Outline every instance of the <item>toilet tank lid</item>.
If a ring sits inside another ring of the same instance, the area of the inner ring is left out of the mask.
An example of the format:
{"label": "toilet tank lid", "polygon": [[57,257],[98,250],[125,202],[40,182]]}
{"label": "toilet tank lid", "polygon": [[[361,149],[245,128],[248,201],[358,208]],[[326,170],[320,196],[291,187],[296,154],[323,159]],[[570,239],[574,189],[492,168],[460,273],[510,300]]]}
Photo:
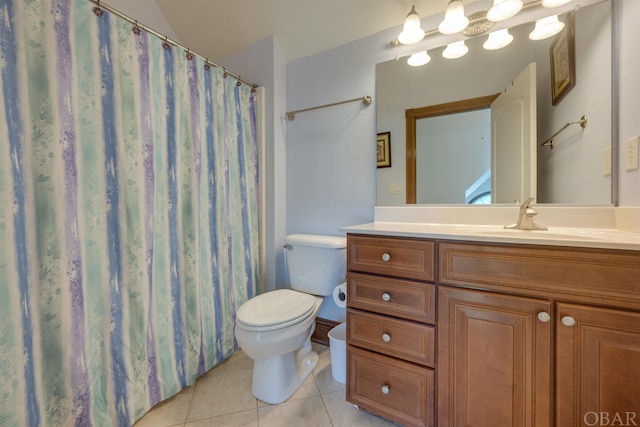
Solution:
{"label": "toilet tank lid", "polygon": [[308,234],[292,234],[285,237],[285,244],[295,245],[328,248],[346,248],[346,238],[342,237]]}

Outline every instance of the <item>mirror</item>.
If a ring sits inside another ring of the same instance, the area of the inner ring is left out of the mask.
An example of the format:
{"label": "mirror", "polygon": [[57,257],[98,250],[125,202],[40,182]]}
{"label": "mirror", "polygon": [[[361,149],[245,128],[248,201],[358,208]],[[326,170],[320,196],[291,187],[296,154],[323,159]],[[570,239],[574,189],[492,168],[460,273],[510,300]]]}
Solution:
{"label": "mirror", "polygon": [[[574,85],[568,89],[562,98],[552,101],[550,47],[557,37],[535,42],[527,38],[534,24],[523,24],[508,30],[515,37],[511,45],[496,51],[487,51],[481,48],[486,36],[477,37],[466,41],[470,53],[456,60],[444,59],[441,55],[443,47],[428,50],[432,61],[422,67],[409,67],[404,58],[378,64],[376,71],[377,133],[390,132],[392,166],[378,169],[377,205],[399,205],[407,202],[408,179],[419,179],[423,174],[418,165],[413,177],[407,174],[407,133],[410,111],[485,97],[501,93],[527,64],[535,61],[537,70],[536,85],[537,124],[535,142],[537,158],[537,203],[610,204],[612,200],[611,177],[603,172],[603,158],[612,141],[612,104],[611,85],[612,65],[611,42],[612,25],[611,4],[608,0],[580,8],[573,13],[575,60],[573,66],[576,76]],[[448,192],[447,184],[459,181],[463,162],[456,162],[443,168],[437,179],[425,185],[436,185]],[[428,132],[423,138],[421,129],[431,126],[416,126],[415,136],[424,153],[433,160],[437,154],[429,149],[442,149],[442,142],[430,145],[429,141],[443,141]],[[554,139],[554,148],[540,147],[541,143],[570,121],[578,121],[583,114],[589,117],[588,126],[584,129],[577,125],[569,126]],[[456,148],[452,142],[449,148],[457,152],[452,158],[462,160],[477,155],[472,148]],[[466,203],[475,198],[462,198],[458,201],[443,201],[439,199],[416,200],[419,204]],[[476,177],[467,179],[465,189],[478,188],[483,173],[478,171]],[[452,116],[446,119],[458,130],[469,127]],[[482,136],[469,137],[490,146]],[[563,14],[559,18],[565,22],[571,14]]]}

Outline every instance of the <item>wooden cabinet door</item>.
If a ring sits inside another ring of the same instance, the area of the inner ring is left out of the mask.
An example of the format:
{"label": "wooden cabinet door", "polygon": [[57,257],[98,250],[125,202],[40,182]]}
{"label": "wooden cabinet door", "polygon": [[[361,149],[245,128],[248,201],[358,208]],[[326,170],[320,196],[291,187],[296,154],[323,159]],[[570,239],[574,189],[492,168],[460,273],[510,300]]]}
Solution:
{"label": "wooden cabinet door", "polygon": [[556,329],[557,342],[556,403],[556,426],[627,425],[640,425],[640,313],[570,304],[558,303]]}
{"label": "wooden cabinet door", "polygon": [[551,359],[551,302],[549,301],[439,286],[438,295],[438,373],[437,378],[438,426],[494,427],[499,426],[526,426],[537,427],[550,426],[552,418],[551,405],[552,364]]}

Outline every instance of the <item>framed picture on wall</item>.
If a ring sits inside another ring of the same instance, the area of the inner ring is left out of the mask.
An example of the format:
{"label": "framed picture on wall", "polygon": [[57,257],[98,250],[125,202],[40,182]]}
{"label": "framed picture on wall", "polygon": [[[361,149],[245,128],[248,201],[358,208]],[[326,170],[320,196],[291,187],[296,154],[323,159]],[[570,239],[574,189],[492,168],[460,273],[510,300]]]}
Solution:
{"label": "framed picture on wall", "polygon": [[565,19],[565,27],[556,37],[550,47],[551,84],[552,96],[552,105],[556,105],[561,99],[575,84],[575,49],[574,36],[573,13],[568,13]]}
{"label": "framed picture on wall", "polygon": [[390,139],[390,132],[377,133],[377,167],[380,168],[391,167],[391,162]]}

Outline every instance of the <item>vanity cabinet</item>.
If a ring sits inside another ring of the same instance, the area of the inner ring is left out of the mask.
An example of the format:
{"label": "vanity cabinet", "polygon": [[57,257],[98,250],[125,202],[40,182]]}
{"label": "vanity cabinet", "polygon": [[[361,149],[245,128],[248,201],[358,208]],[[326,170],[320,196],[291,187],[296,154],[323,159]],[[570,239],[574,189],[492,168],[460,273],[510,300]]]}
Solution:
{"label": "vanity cabinet", "polygon": [[640,420],[640,308],[640,252],[554,247],[441,242],[439,246],[438,307],[437,393],[439,426],[549,426],[624,425],[625,420]]}
{"label": "vanity cabinet", "polygon": [[348,235],[347,244],[347,401],[402,425],[420,427],[434,425],[435,359],[435,243],[427,240]]}
{"label": "vanity cabinet", "polygon": [[347,308],[347,401],[405,426],[539,426],[640,425],[640,251],[427,239],[357,234],[347,234],[348,275]]}

